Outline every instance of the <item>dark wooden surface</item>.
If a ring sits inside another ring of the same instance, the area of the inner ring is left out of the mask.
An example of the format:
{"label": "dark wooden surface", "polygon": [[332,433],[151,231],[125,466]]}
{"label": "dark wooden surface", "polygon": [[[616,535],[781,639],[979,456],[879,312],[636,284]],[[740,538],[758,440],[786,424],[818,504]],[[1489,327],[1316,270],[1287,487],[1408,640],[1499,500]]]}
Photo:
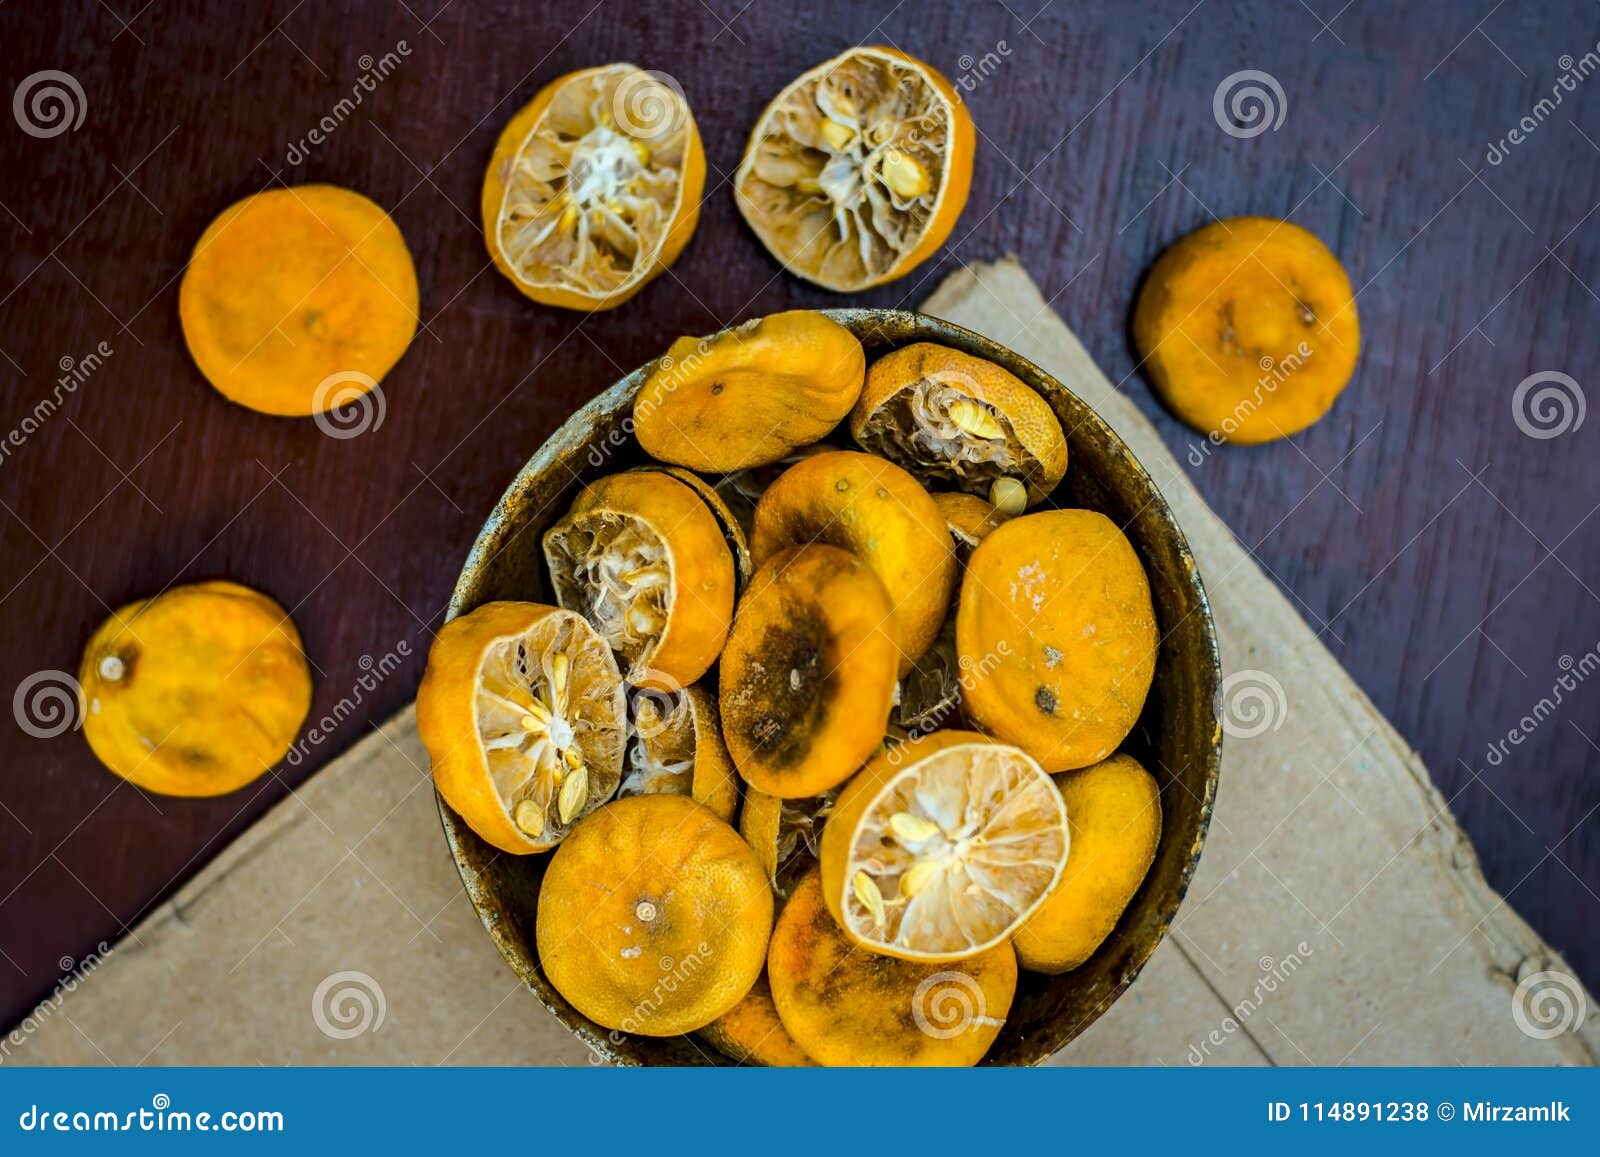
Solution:
{"label": "dark wooden surface", "polygon": [[[1515,387],[1534,371],[1562,371],[1600,403],[1600,76],[1579,83],[1498,166],[1485,155],[1600,38],[1593,3],[1226,3],[848,3],[435,0],[367,4],[12,0],[0,9],[7,93],[40,69],[63,70],[82,86],[85,116],[79,129],[41,140],[0,114],[0,427],[18,432],[43,398],[62,402],[0,461],[0,690],[7,696],[39,671],[74,670],[82,643],[110,608],[177,582],[224,575],[266,590],[292,609],[317,669],[316,717],[354,696],[356,714],[299,764],[225,799],[186,802],[145,796],[101,771],[76,733],[36,739],[3,712],[0,744],[0,1023],[14,1021],[99,940],[113,940],[298,782],[410,699],[464,551],[512,472],[573,407],[680,335],[771,310],[840,302],[782,273],[738,220],[725,179],[764,100],[800,70],[855,42],[893,42],[966,82],[980,141],[972,197],[950,245],[915,275],[854,301],[912,306],[961,263],[1016,252],[1109,374],[1154,420],[1181,460],[1195,439],[1155,404],[1126,343],[1126,316],[1141,272],[1162,247],[1215,214],[1287,215],[1328,240],[1358,286],[1365,347],[1355,382],[1327,419],[1288,444],[1216,452],[1189,469],[1196,484],[1426,762],[1475,841],[1490,881],[1594,984],[1600,983],[1600,677],[1581,684],[1502,761],[1487,754],[1600,639],[1600,415],[1556,439],[1528,438],[1512,418]],[[347,184],[390,208],[413,249],[427,325],[389,380],[384,424],[351,441],[228,405],[187,358],[177,321],[177,282],[191,245],[218,210],[263,186],[309,181]],[[674,270],[619,312],[588,318],[528,304],[486,264],[476,210],[482,170],[501,125],[539,87],[565,70],[625,58],[675,76],[691,100],[712,166],[700,231]],[[1282,127],[1245,140],[1223,133],[1211,111],[1219,81],[1245,68],[1271,73],[1286,95]],[[381,56],[406,42],[400,65],[296,165],[287,154]],[[412,653],[375,692],[358,690],[363,667],[404,645]],[[112,352],[76,390],[57,389],[64,358],[80,363],[103,342]]]}

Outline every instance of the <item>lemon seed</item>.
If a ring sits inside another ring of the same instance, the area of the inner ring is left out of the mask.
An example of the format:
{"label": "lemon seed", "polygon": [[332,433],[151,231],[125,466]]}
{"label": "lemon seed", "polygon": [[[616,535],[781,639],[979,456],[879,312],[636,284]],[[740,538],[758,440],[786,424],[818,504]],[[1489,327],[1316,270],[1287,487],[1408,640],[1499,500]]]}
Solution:
{"label": "lemon seed", "polygon": [[513,819],[516,825],[527,837],[536,838],[542,834],[545,826],[545,816],[543,811],[532,799],[524,800],[516,806]]}
{"label": "lemon seed", "polygon": [[990,502],[1003,513],[1012,516],[1019,515],[1025,510],[1027,502],[1027,488],[1021,481],[1010,477],[1000,477],[995,480],[990,489]]}
{"label": "lemon seed", "polygon": [[856,898],[872,915],[875,926],[882,926],[885,921],[885,906],[882,894],[875,882],[863,871],[858,871],[853,878],[852,889]]}
{"label": "lemon seed", "polygon": [[923,841],[940,832],[939,826],[931,821],[907,812],[898,812],[891,816],[888,825],[890,833],[902,843]]}

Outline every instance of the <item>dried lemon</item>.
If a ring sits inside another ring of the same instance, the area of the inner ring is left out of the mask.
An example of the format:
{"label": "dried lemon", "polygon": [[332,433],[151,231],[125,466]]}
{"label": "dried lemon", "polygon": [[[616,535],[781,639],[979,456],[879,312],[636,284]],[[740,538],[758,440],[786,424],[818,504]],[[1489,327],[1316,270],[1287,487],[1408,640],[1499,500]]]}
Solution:
{"label": "dried lemon", "polygon": [[217,390],[240,405],[274,415],[306,416],[348,405],[375,387],[406,351],[418,322],[418,286],[411,258],[398,227],[379,205],[354,192],[327,184],[265,190],[234,204],[216,218],[197,242],[180,286],[179,313],[185,341],[199,369]]}
{"label": "dried lemon", "polygon": [[1015,514],[975,495],[958,492],[940,492],[932,495],[936,506],[944,516],[948,528],[960,554],[964,557],[997,527]]}
{"label": "dried lemon", "polygon": [[446,624],[434,640],[416,702],[417,729],[432,761],[432,774],[439,792],[480,838],[505,851],[520,854],[546,850],[560,842],[580,819],[598,808],[615,793],[621,776],[626,718],[624,684],[608,645],[581,616],[567,610],[521,602],[492,602]]}
{"label": "dried lemon", "polygon": [[972,552],[962,584],[956,619],[957,646],[966,675],[962,702],[974,721],[997,737],[1023,748],[1050,773],[1084,766],[1105,758],[1122,742],[1140,714],[1154,674],[1159,640],[1149,584],[1136,552],[1117,526],[1103,515],[1085,510],[1049,510],[1017,517],[994,530]]}
{"label": "dried lemon", "polygon": [[930,66],[893,48],[859,46],[806,72],[781,91],[760,115],[733,181],[738,209],[765,246],[789,271],[831,290],[857,291],[902,277],[929,257],[947,238],[966,202],[971,179],[975,134],[968,111],[949,82]]}
{"label": "dried lemon", "polygon": [[847,935],[873,951],[921,961],[961,960],[1002,943],[1042,904],[1055,885],[1068,856],[1067,816],[1059,793],[1039,765],[1020,749],[972,732],[942,731],[888,748],[846,785],[822,836],[821,867],[825,902]]}
{"label": "dried lemon", "polygon": [[770,1067],[807,1067],[816,1065],[784,1028],[778,1016],[767,977],[764,972],[743,1000],[731,1010],[699,1031],[699,1036],[723,1053],[739,1063]]}
{"label": "dried lemon", "polygon": [[739,779],[722,739],[714,695],[698,685],[684,689],[649,685],[635,690],[632,699],[633,740],[629,748],[627,770],[618,791],[619,797],[661,793],[686,795],[710,809],[720,819],[731,823],[739,805]]}
{"label": "dried lemon", "polygon": [[727,636],[735,597],[735,565],[721,525],[699,495],[681,482],[660,472],[632,471],[602,478],[582,490],[565,517],[546,530],[542,543],[558,604],[582,614],[620,656],[630,680],[638,683],[648,675],[686,685],[700,678],[715,661]]}
{"label": "dried lemon", "polygon": [[691,471],[680,467],[653,463],[636,468],[646,472],[654,471],[663,473],[689,487],[705,504],[717,520],[733,558],[738,586],[742,587],[751,577],[753,566],[748,547],[747,522],[730,505],[727,494]]}
{"label": "dried lemon", "polygon": [[905,671],[931,646],[947,613],[958,570],[953,543],[935,502],[911,475],[891,462],[855,451],[837,451],[808,457],[789,469],[766,490],[757,506],[751,539],[752,557],[759,568],[774,552],[797,543],[822,542],[852,551],[879,576],[893,601],[892,629],[902,649],[901,671]]}
{"label": "dried lemon", "polygon": [[891,631],[892,608],[882,583],[861,559],[833,546],[817,545],[785,549],[760,565],[738,609],[720,667],[720,703],[725,741],[742,777],[752,787],[782,798],[813,797],[844,781],[869,757],[882,738],[894,695],[898,653]]}
{"label": "dried lemon", "polygon": [[790,311],[752,320],[704,338],[679,337],[645,379],[636,398],[632,416],[638,442],[653,458],[698,470],[721,473],[773,462],[830,432],[848,413],[862,390],[866,359],[858,339],[845,327],[814,311]]}
{"label": "dried lemon", "polygon": [[706,165],[697,128],[683,94],[664,76],[620,62],[573,72],[550,83],[513,117],[500,136],[486,172],[482,196],[482,214],[488,251],[496,267],[526,296],[543,304],[590,311],[610,309],[628,300],[675,261],[696,229]]}
{"label": "dried lemon", "polygon": [[754,850],[776,893],[786,897],[800,876],[817,862],[821,829],[836,800],[839,791],[833,789],[811,797],[784,799],[752,787],[746,791],[739,819],[739,832]]}
{"label": "dried lemon", "polygon": [[979,1062],[998,1036],[1011,1007],[1017,984],[1017,956],[1005,942],[954,965],[916,962],[869,952],[846,937],[823,901],[820,875],[814,872],[803,879],[779,916],[768,951],[768,974],[777,1014],[797,1045],[815,1061],[827,1066],[970,1066]]}
{"label": "dried lemon", "polygon": [[613,801],[583,823],[555,853],[539,888],[535,932],[540,964],[552,984],[579,1012],[606,1028],[648,1036],[676,1035],[701,1028],[734,1009],[749,992],[762,971],[773,918],[773,896],[751,850],[733,829],[691,799],[675,795],[647,795]]}
{"label": "dried lemon", "polygon": [[1159,785],[1133,757],[1116,755],[1106,761],[1055,777],[1068,812],[1072,854],[1060,880],[1043,905],[1021,926],[1013,941],[1022,967],[1053,974],[1074,970],[1090,958],[1114,928],[1151,866],[1159,844],[1162,825]]}
{"label": "dried lemon", "polygon": [[1067,469],[1068,447],[1059,421],[1046,400],[1003,367],[954,349],[926,342],[912,344],[883,356],[870,367],[865,388],[851,415],[851,432],[862,448],[895,461],[928,484],[952,485],[968,492],[987,496],[1001,479],[1024,485],[1027,502],[1039,502],[1057,485]]}
{"label": "dried lemon", "polygon": [[1132,321],[1133,338],[1156,391],[1184,423],[1217,439],[1252,445],[1286,437],[1320,420],[1346,386],[1358,360],[1360,328],[1350,282],[1340,262],[1316,236],[1288,222],[1262,218],[1232,218],[1208,224],[1171,246],[1154,264],[1139,295]]}
{"label": "dried lemon", "polygon": [[146,790],[174,796],[212,796],[234,791],[265,773],[286,755],[310,707],[311,681],[300,638],[286,611],[271,598],[233,582],[213,581],[177,587],[120,608],[97,629],[85,648],[79,673],[84,706],[83,732],[97,758],[114,773]]}

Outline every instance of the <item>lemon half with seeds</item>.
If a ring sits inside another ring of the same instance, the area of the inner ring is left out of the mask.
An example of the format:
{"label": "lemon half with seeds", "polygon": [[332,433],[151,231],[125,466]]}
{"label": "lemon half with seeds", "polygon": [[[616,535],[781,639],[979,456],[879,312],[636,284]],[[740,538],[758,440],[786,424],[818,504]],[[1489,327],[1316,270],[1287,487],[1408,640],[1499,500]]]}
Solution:
{"label": "lemon half with seeds", "polygon": [[665,76],[619,62],[574,72],[551,82],[514,116],[500,137],[485,176],[481,208],[488,249],[494,263],[524,295],[544,304],[589,311],[610,309],[625,302],[674,262],[696,229],[706,164],[696,125],[682,92]]}

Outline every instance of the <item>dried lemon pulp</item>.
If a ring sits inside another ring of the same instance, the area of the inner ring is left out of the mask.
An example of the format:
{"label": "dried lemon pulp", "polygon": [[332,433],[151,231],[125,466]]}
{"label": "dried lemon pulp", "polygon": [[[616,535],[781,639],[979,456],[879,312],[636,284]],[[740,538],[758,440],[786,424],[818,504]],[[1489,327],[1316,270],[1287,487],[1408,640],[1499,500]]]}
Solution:
{"label": "dried lemon pulp", "polygon": [[630,681],[668,680],[683,686],[699,678],[717,660],[731,621],[736,585],[734,559],[720,522],[694,489],[660,472],[634,471],[604,477],[584,488],[565,517],[546,531],[543,545],[558,603],[585,616],[622,660]]}
{"label": "dried lemon pulp", "polygon": [[650,686],[638,689],[633,696],[633,740],[627,756],[627,773],[618,790],[618,797],[645,794],[674,794],[688,796],[712,810],[720,819],[731,823],[739,805],[739,778],[720,735],[720,723],[714,694],[698,686],[683,689]]}
{"label": "dried lemon pulp", "polygon": [[576,613],[529,603],[493,602],[444,626],[435,642],[417,701],[418,732],[430,754],[436,784],[447,801],[481,837],[503,850],[520,853],[544,850],[560,842],[576,822],[613,796],[621,775],[625,713],[623,683],[607,643]]}
{"label": "dried lemon pulp", "polygon": [[1036,762],[1019,749],[971,732],[944,731],[888,749],[848,784],[822,837],[821,860],[826,901],[848,935],[874,951],[917,960],[957,960],[1002,943],[1049,896],[1068,857],[1068,826],[1060,794]]}
{"label": "dried lemon pulp", "polygon": [[1042,500],[1065,475],[1069,449],[1058,419],[1045,399],[1010,372],[992,362],[934,343],[920,342],[893,351],[874,363],[851,417],[852,434],[864,449],[898,463],[924,482],[951,485],[1001,505],[995,487],[1023,489],[1023,505]]}
{"label": "dried lemon pulp", "polygon": [[524,294],[543,303],[591,311],[620,305],[674,261],[696,228],[705,164],[696,127],[683,94],[657,76],[629,64],[612,64],[569,74],[546,87],[506,126],[491,160],[483,193],[484,221],[491,257]]}
{"label": "dried lemon pulp", "polygon": [[808,71],[782,91],[762,113],[734,181],[739,210],[769,250],[793,272],[824,287],[841,291],[858,290],[902,276],[943,243],[964,205],[970,185],[974,132],[969,115],[949,82],[924,63],[890,48],[861,46]]}

